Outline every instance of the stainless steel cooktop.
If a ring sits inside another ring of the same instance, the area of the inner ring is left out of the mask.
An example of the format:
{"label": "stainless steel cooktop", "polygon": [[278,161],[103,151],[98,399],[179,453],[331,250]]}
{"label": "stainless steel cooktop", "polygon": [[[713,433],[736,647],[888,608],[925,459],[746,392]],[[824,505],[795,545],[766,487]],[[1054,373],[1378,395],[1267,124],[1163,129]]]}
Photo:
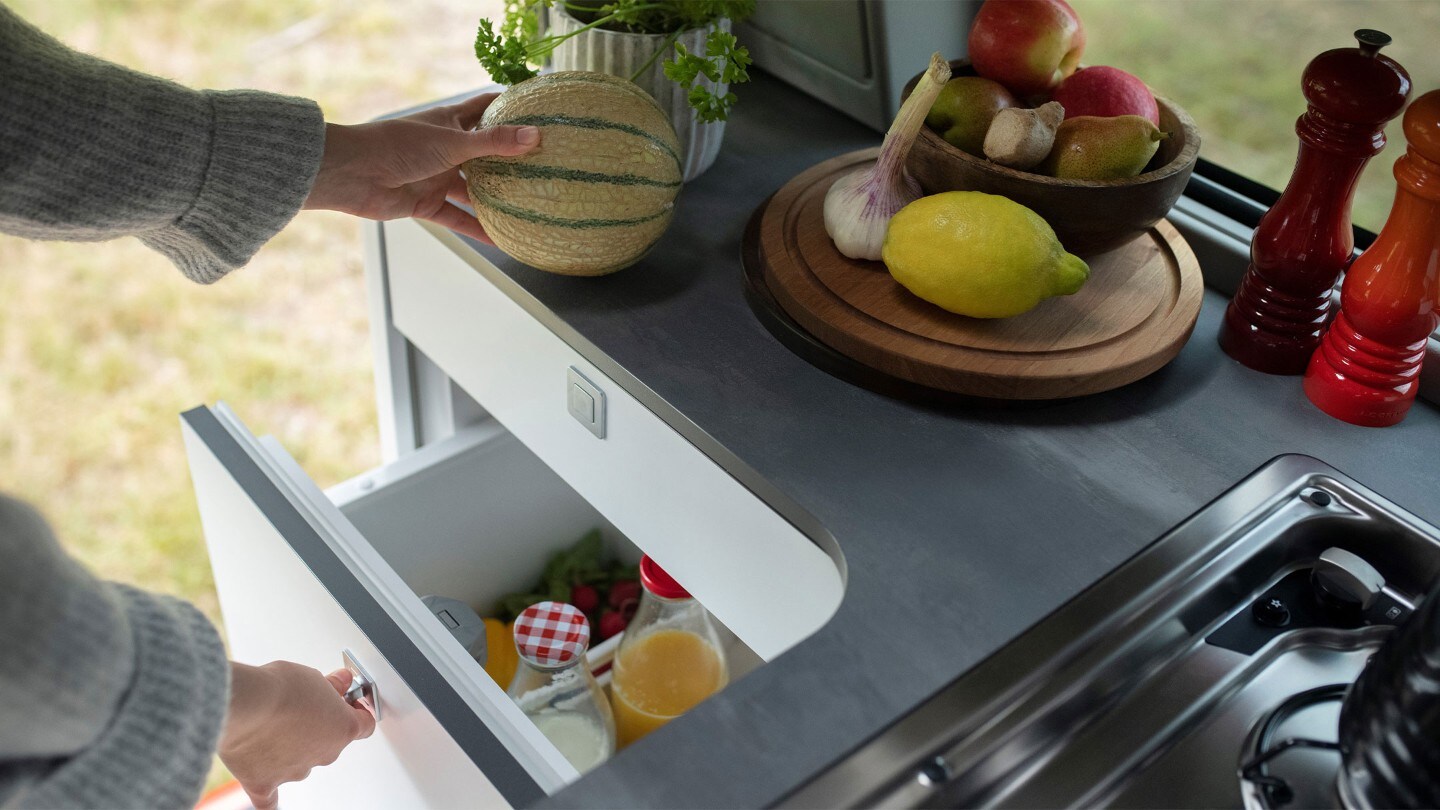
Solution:
{"label": "stainless steel cooktop", "polygon": [[1101,581],[784,801],[785,806],[1225,807],[1334,805],[1339,754],[1324,745],[1336,741],[1339,699],[1396,623],[1403,621],[1440,575],[1440,532],[1316,459],[1293,455],[1276,458]]}

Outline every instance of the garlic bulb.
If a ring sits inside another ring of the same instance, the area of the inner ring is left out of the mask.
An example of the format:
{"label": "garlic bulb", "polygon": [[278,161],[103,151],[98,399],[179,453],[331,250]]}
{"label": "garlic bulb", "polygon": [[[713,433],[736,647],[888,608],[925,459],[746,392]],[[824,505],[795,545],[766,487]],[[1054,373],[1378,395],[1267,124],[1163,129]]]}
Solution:
{"label": "garlic bulb", "polygon": [[950,68],[938,53],[934,53],[928,68],[901,107],[886,135],[876,163],[869,167],[860,169],[835,181],[827,192],[823,210],[826,231],[842,254],[853,259],[879,260],[884,239],[890,218],[904,206],[922,196],[921,188],[905,169],[906,158],[934,101],[950,77]]}

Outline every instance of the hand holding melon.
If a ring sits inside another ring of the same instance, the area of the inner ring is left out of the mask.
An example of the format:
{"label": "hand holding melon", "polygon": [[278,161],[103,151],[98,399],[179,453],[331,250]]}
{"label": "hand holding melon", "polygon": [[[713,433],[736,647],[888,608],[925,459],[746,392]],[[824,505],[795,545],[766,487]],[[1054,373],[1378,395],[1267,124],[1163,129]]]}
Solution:
{"label": "hand holding melon", "polygon": [[630,266],[647,254],[669,225],[683,178],[679,141],[665,112],[641,88],[622,78],[593,72],[569,71],[539,76],[512,86],[489,106],[480,126],[535,126],[541,130],[541,146],[521,156],[477,158],[464,164],[468,192],[477,218],[497,247],[534,268],[565,275],[594,276],[607,274]]}
{"label": "hand holding melon", "polygon": [[540,134],[534,127],[492,127],[477,131],[475,127],[498,94],[488,92],[451,105],[435,106],[407,116],[356,125],[326,124],[323,158],[304,208],[331,210],[379,221],[412,218],[430,221],[476,239],[489,241],[480,224],[458,204],[465,196],[464,183],[456,168],[465,161],[481,156],[521,154],[533,148]]}

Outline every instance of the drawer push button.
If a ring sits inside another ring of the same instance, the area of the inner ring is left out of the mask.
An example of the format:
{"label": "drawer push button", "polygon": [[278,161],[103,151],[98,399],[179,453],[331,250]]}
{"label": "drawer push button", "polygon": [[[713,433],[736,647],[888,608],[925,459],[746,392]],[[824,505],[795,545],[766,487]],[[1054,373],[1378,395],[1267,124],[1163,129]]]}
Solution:
{"label": "drawer push button", "polygon": [[605,439],[605,394],[572,365],[568,369],[567,404],[569,413],[599,439]]}

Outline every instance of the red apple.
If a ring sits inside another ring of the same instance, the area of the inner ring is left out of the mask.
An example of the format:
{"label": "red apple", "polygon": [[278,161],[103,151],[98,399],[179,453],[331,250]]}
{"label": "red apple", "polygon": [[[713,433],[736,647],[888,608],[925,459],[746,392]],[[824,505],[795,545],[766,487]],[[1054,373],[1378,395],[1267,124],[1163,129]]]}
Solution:
{"label": "red apple", "polygon": [[1033,96],[1046,93],[1057,86],[1077,68],[1085,43],[1085,32],[1078,16],[1064,0],[986,0],[976,15],[969,36],[969,59],[978,74],[999,82],[1020,96]]}
{"label": "red apple", "polygon": [[1124,115],[1136,115],[1146,118],[1158,127],[1160,122],[1157,102],[1146,84],[1136,76],[1118,68],[1103,66],[1093,66],[1080,69],[1062,82],[1051,98],[1065,107],[1065,118],[1088,116],[1110,117]]}

